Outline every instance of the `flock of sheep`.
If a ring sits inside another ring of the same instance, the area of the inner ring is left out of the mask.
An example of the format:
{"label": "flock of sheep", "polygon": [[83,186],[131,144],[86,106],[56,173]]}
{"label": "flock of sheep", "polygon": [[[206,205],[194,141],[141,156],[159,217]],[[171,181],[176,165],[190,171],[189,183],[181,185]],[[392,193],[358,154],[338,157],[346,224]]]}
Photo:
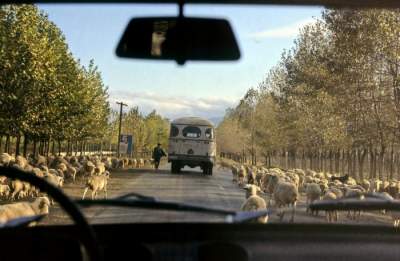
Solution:
{"label": "flock of sheep", "polygon": [[[225,163],[221,166],[230,168],[233,176],[233,181],[246,190],[246,200],[240,209],[245,211],[266,209],[273,207],[277,209],[280,220],[283,220],[285,212],[291,209],[291,214],[290,221],[293,222],[296,210],[296,205],[299,200],[301,195],[305,195],[307,208],[306,212],[312,215],[318,215],[318,213],[312,213],[309,208],[309,205],[316,200],[333,200],[343,198],[354,198],[363,200],[365,195],[372,192],[387,200],[395,200],[399,198],[400,186],[400,181],[395,180],[387,181],[376,179],[358,181],[348,175],[342,176],[338,176],[327,173],[317,172],[311,170],[293,169],[285,170],[278,168],[270,168],[250,166],[234,163]],[[326,211],[325,215],[327,222],[337,222],[339,219],[339,211]],[[400,212],[391,212],[382,210],[383,213],[390,214],[395,228],[400,225]],[[358,220],[362,211],[347,211],[347,217],[352,220]],[[267,216],[257,220],[258,222],[265,223],[269,220]]]}
{"label": "flock of sheep", "polygon": [[[12,156],[3,152],[0,156],[0,166],[11,166],[25,171],[44,179],[55,186],[61,188],[65,182],[83,182],[84,186],[82,197],[83,200],[87,192],[91,190],[91,196],[94,200],[97,196],[98,192],[102,191],[107,198],[107,184],[110,177],[109,169],[126,168],[142,168],[147,164],[151,164],[151,161],[147,159],[124,158],[120,159],[114,157],[98,156],[53,156],[45,157],[39,155],[35,157]],[[3,223],[14,218],[18,217],[34,215],[44,215],[48,214],[50,205],[53,204],[53,200],[33,186],[28,183],[17,180],[10,180],[4,176],[0,176],[0,201],[3,200],[5,204],[0,205],[0,223]],[[19,202],[11,203],[16,200],[20,200]]]}

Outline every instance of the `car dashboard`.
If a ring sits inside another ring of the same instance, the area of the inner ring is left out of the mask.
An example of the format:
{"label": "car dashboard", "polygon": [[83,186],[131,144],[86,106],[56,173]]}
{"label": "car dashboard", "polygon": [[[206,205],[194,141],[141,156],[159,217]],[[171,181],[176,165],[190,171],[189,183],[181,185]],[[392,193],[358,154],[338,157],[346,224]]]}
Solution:
{"label": "car dashboard", "polygon": [[[271,260],[277,261],[282,260],[335,260],[400,260],[400,232],[393,228],[372,226],[273,224],[266,225],[248,224],[169,224],[115,224],[93,225],[104,260],[124,260],[161,261],[174,260],[191,261],[216,260],[220,261]],[[1,260],[55,260],[59,261],[68,260],[88,260],[82,246],[77,239],[80,235],[80,231],[73,225],[63,226],[40,226],[27,228],[5,229],[0,230]]]}

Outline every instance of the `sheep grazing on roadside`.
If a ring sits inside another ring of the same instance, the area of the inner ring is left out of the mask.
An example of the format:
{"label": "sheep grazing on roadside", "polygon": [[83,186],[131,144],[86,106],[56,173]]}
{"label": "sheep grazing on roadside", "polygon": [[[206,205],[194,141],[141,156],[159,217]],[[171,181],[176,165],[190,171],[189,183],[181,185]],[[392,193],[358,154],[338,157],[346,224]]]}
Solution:
{"label": "sheep grazing on roadside", "polygon": [[[297,201],[299,196],[298,191],[295,185],[295,184],[288,182],[278,182],[278,183],[273,194],[275,204],[278,208],[287,206],[291,206],[292,208],[292,212],[290,220],[290,222],[294,222]],[[278,215],[280,216],[280,220],[282,221],[284,217],[285,211],[283,211]]]}
{"label": "sheep grazing on roadside", "polygon": [[253,167],[247,167],[247,174],[248,172],[247,179],[247,184],[254,184],[259,185],[255,183],[257,182],[256,181],[257,169]]}
{"label": "sheep grazing on roadside", "polygon": [[251,184],[247,184],[242,188],[246,191],[246,195],[245,196],[247,200],[250,196],[255,195],[258,193],[262,193],[262,190],[257,185]]}
{"label": "sheep grazing on roadside", "polygon": [[123,158],[122,161],[123,161],[123,165],[126,167],[129,167],[129,160],[127,158]]}
{"label": "sheep grazing on roadside", "polygon": [[64,177],[64,173],[60,170],[53,169],[49,169],[48,172],[50,174],[61,177],[65,178]]}
{"label": "sheep grazing on roadside", "polygon": [[84,199],[86,194],[89,189],[92,191],[92,199],[96,199],[98,191],[104,191],[104,197],[107,198],[107,185],[110,175],[108,171],[107,171],[102,175],[96,176],[92,176],[87,179],[84,191],[82,197],[82,199]]}
{"label": "sheep grazing on roadside", "polygon": [[75,181],[77,172],[77,169],[73,167],[68,165],[67,168],[67,170],[65,172],[65,178],[72,179],[74,181]]}
{"label": "sheep grazing on roadside", "polygon": [[95,170],[95,174],[100,174],[104,173],[106,170],[105,164],[102,162],[97,162],[95,165],[95,169],[98,169],[97,173],[96,172]]}
{"label": "sheep grazing on roadside", "polygon": [[133,159],[131,158],[128,159],[128,164],[127,164],[129,168],[133,168],[135,166],[134,163]]}
{"label": "sheep grazing on roadside", "polygon": [[320,185],[315,183],[308,183],[306,189],[306,199],[307,209],[306,211],[307,213],[311,211],[311,214],[314,215],[314,214],[318,215],[318,211],[315,212],[310,210],[310,204],[314,202],[316,200],[320,200],[320,199],[322,195],[322,191]]}
{"label": "sheep grazing on roadside", "polygon": [[47,215],[49,212],[50,200],[46,197],[38,197],[32,202],[21,202],[9,204],[1,205],[0,208],[0,223],[4,223],[16,218],[38,215]]}
{"label": "sheep grazing on roadside", "polygon": [[[260,189],[257,186],[253,185],[247,185],[245,188],[247,192],[246,191],[246,201],[242,204],[241,209],[241,211],[254,211],[263,210],[267,209],[267,205],[264,199],[257,195],[257,191]],[[268,221],[268,215],[257,218],[249,222],[263,223],[267,223]],[[248,198],[247,196],[248,194],[249,196]]]}
{"label": "sheep grazing on roadside", "polygon": [[[360,199],[360,200],[364,198],[364,193],[363,189],[357,188],[344,187],[344,197],[354,198],[356,199]],[[355,210],[353,211],[348,211],[348,215],[347,215],[351,220],[355,220],[361,216],[361,211],[359,210]]]}
{"label": "sheep grazing on roadside", "polygon": [[245,166],[241,165],[239,169],[238,176],[238,184],[239,186],[243,186],[245,182],[245,178],[247,177],[247,172]]}
{"label": "sheep grazing on roadside", "polygon": [[112,167],[113,169],[118,168],[119,168],[120,162],[119,164],[119,159],[117,158],[112,158],[111,163],[112,161]]}
{"label": "sheep grazing on roadside", "polygon": [[11,190],[9,186],[9,185],[4,184],[0,184],[0,196],[4,198],[8,198],[10,194]]}
{"label": "sheep grazing on roadside", "polygon": [[38,167],[39,166],[45,165],[45,166],[47,165],[47,161],[46,157],[39,155],[37,155],[34,159],[34,165]]}
{"label": "sheep grazing on roadside", "polygon": [[84,176],[92,176],[95,172],[95,166],[91,161],[87,161],[84,166]]}
{"label": "sheep grazing on roadside", "polygon": [[347,181],[345,183],[346,185],[353,186],[357,185],[357,181],[353,178],[351,177],[349,177]]}
{"label": "sheep grazing on roadside", "polygon": [[135,168],[137,167],[138,162],[136,158],[133,158],[132,161],[132,167]]}
{"label": "sheep grazing on roadside", "polygon": [[381,184],[382,186],[382,181],[378,179],[375,179],[371,181],[370,192],[379,192],[380,190]]}
{"label": "sheep grazing on roadside", "polygon": [[50,173],[46,175],[45,174],[44,178],[46,181],[55,186],[60,188],[62,187],[64,182],[64,178]]}
{"label": "sheep grazing on roadside", "polygon": [[364,189],[366,191],[370,191],[371,185],[370,181],[366,179],[363,179],[360,184]]}
{"label": "sheep grazing on roadside", "polygon": [[[331,223],[333,222],[337,222],[339,218],[339,214],[338,211],[334,210],[330,211],[325,211],[326,215],[326,218],[327,222]],[[322,198],[322,200],[336,200],[337,198],[336,194],[333,192],[329,190],[328,190]]]}
{"label": "sheep grazing on roadside", "polygon": [[19,198],[19,194],[24,190],[24,185],[22,181],[18,180],[11,180],[10,184],[12,192],[11,197],[9,197],[13,200],[18,196]]}
{"label": "sheep grazing on roadside", "polygon": [[348,181],[349,177],[349,176],[347,173],[346,175],[338,177],[334,176],[331,177],[332,182],[333,181],[337,180],[341,182],[342,183],[344,183]]}
{"label": "sheep grazing on roadside", "polygon": [[238,181],[238,173],[239,171],[237,167],[233,165],[232,167],[231,165],[232,180],[233,183],[237,183]]}
{"label": "sheep grazing on roadside", "polygon": [[12,156],[7,153],[1,153],[0,156],[0,166],[8,166],[12,160]]}
{"label": "sheep grazing on roadside", "polygon": [[392,197],[395,199],[398,199],[399,198],[400,188],[398,182],[393,182],[395,181],[391,182],[389,187],[388,187],[386,192]]}
{"label": "sheep grazing on roadside", "polygon": [[5,176],[0,176],[0,184],[5,184],[7,180],[7,177]]}
{"label": "sheep grazing on roadside", "polygon": [[138,168],[143,168],[145,165],[143,157],[142,159],[141,157],[138,161]]}
{"label": "sheep grazing on roadside", "polygon": [[56,169],[61,170],[64,174],[67,170],[67,164],[63,163],[59,163],[56,167]]}
{"label": "sheep grazing on roadside", "polygon": [[387,192],[388,187],[390,186],[390,182],[386,180],[384,181],[383,181],[380,187],[379,192]]}

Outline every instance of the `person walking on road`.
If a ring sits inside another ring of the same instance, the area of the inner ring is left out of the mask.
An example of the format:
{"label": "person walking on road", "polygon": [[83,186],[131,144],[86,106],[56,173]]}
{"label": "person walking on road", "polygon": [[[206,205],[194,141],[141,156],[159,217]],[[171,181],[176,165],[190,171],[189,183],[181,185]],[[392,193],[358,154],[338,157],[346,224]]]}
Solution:
{"label": "person walking on road", "polygon": [[162,148],[161,149],[161,144],[159,143],[158,142],[157,147],[154,148],[153,152],[153,156],[155,168],[157,171],[160,163],[161,158],[164,156],[166,156],[166,154]]}

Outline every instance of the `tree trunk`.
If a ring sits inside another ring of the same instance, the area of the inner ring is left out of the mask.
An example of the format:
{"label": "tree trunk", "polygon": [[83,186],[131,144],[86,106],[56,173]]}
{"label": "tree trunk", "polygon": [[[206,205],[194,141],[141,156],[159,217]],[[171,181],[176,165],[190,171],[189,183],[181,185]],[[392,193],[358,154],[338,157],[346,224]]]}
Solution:
{"label": "tree trunk", "polygon": [[37,151],[37,141],[38,140],[34,139],[33,144],[33,154],[36,158],[37,155],[36,153]]}
{"label": "tree trunk", "polygon": [[394,155],[393,146],[392,144],[391,148],[389,160],[389,167],[388,165],[389,169],[389,175],[388,179],[391,180],[393,179],[394,167],[393,160],[394,162]]}
{"label": "tree trunk", "polygon": [[55,155],[55,143],[53,139],[51,141],[51,154],[54,155]]}
{"label": "tree trunk", "polygon": [[10,153],[10,135],[7,135],[6,138],[5,148],[4,152],[8,153],[9,155]]}
{"label": "tree trunk", "polygon": [[81,157],[83,154],[82,155],[83,151],[83,147],[84,145],[83,140],[80,145],[80,153]]}
{"label": "tree trunk", "polygon": [[50,156],[49,155],[50,149],[50,140],[49,138],[46,142],[46,157]]}
{"label": "tree trunk", "polygon": [[62,155],[61,154],[61,142],[62,141],[58,140],[58,156]]}
{"label": "tree trunk", "polygon": [[20,140],[21,136],[18,134],[16,138],[15,150],[15,154],[16,156],[20,154]]}
{"label": "tree trunk", "polygon": [[67,141],[67,146],[66,155],[69,156],[70,154],[70,149],[71,143],[70,145],[70,140]]}
{"label": "tree trunk", "polygon": [[352,162],[351,161],[352,157],[351,152],[350,150],[347,150],[346,155],[347,169],[347,173],[348,175],[353,177],[353,173],[351,173]]}
{"label": "tree trunk", "polygon": [[358,160],[359,170],[358,168],[359,173],[358,175],[361,181],[362,180],[364,179],[364,164],[365,158],[367,154],[367,150],[365,149],[363,149],[361,153],[359,151],[358,156]]}
{"label": "tree trunk", "polygon": [[28,141],[28,137],[25,133],[24,137],[23,150],[23,156],[26,157],[27,157],[27,151]]}
{"label": "tree trunk", "polygon": [[386,149],[383,145],[381,148],[380,154],[379,152],[378,167],[379,179],[383,180],[383,172],[384,158]]}
{"label": "tree trunk", "polygon": [[344,175],[345,171],[346,164],[345,160],[346,161],[345,156],[345,152],[344,148],[341,152],[341,162],[342,164],[340,173],[342,174],[340,175]]}
{"label": "tree trunk", "polygon": [[3,139],[3,137],[4,136],[0,135],[0,151],[2,151],[1,148],[2,150],[2,145],[3,141],[2,143]]}
{"label": "tree trunk", "polygon": [[376,177],[376,150],[371,149],[370,152],[370,177],[371,179],[375,179]]}

